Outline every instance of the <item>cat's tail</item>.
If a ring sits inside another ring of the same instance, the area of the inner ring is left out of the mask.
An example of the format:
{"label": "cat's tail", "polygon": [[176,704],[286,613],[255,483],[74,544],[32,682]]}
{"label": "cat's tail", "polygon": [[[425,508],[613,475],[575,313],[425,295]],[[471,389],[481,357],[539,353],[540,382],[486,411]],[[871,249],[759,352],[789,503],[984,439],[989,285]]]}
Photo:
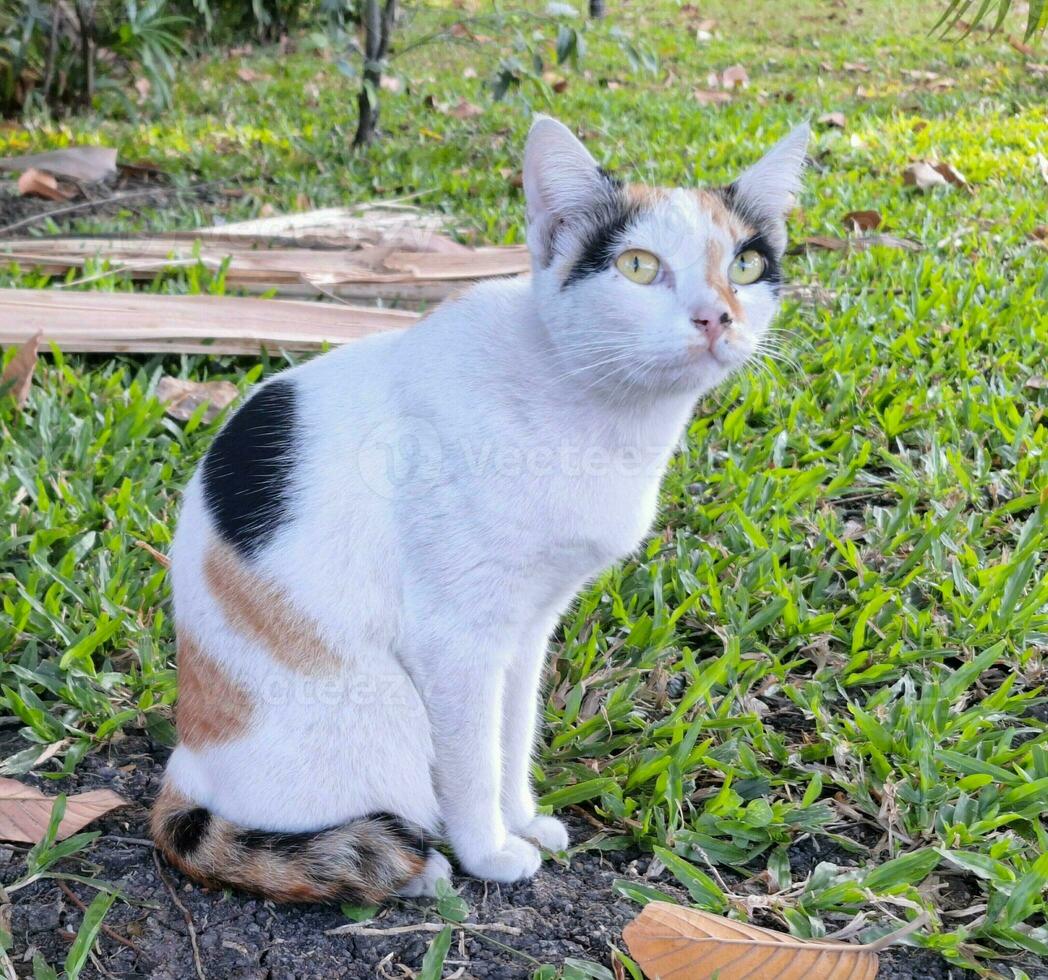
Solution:
{"label": "cat's tail", "polygon": [[390,814],[371,815],[332,828],[307,832],[276,832],[245,829],[209,812],[165,784],[152,810],[151,825],[154,842],[169,862],[193,879],[208,886],[231,886],[258,894],[279,902],[323,902],[378,903],[395,894],[432,894],[433,876],[447,877],[448,862],[434,849],[424,831]]}

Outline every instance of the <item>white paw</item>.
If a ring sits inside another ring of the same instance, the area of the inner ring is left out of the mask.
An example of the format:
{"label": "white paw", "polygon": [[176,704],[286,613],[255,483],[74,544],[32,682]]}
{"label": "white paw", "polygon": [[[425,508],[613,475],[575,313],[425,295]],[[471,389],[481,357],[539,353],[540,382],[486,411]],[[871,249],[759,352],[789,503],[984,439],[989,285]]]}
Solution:
{"label": "white paw", "polygon": [[399,890],[398,894],[403,897],[436,897],[436,882],[443,878],[450,882],[452,874],[451,866],[445,855],[433,850],[429,855],[425,866],[421,873]]}
{"label": "white paw", "polygon": [[538,815],[519,831],[521,836],[535,843],[540,847],[550,852],[560,852],[566,850],[569,844],[569,834],[564,824],[558,819],[551,816]]}
{"label": "white paw", "polygon": [[464,870],[475,877],[507,883],[532,877],[540,867],[542,859],[539,850],[532,844],[514,835],[509,835],[503,848],[493,853],[461,861]]}

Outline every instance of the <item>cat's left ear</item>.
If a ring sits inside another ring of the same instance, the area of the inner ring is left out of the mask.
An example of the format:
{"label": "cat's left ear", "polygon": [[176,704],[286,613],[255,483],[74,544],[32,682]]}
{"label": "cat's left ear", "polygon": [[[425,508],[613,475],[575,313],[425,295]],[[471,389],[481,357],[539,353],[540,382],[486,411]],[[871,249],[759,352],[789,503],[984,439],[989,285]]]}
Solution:
{"label": "cat's left ear", "polygon": [[784,249],[786,244],[785,216],[792,207],[800,187],[811,126],[806,122],[795,128],[784,138],[777,143],[755,164],[749,168],[732,184],[733,194],[747,216],[767,230],[776,246]]}
{"label": "cat's left ear", "polygon": [[549,263],[554,236],[561,227],[576,225],[593,212],[595,205],[608,196],[611,185],[607,176],[583,145],[566,126],[548,116],[538,115],[529,132],[524,154],[523,183],[526,198],[528,228],[527,239],[532,252],[543,265]]}

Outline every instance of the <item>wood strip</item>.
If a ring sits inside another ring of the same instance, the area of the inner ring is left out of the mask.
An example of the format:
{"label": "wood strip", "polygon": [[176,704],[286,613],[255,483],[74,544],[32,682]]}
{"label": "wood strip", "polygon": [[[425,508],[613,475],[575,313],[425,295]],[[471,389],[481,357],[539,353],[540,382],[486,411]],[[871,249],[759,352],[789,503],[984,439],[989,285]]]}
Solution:
{"label": "wood strip", "polygon": [[383,246],[366,246],[352,251],[293,247],[269,249],[252,242],[193,240],[167,236],[145,239],[76,238],[0,240],[0,262],[9,261],[58,275],[104,259],[136,280],[152,280],[166,263],[185,265],[198,260],[215,270],[228,261],[226,280],[231,286],[263,290],[271,288],[300,295],[325,292],[357,297],[438,301],[468,283],[487,278],[516,275],[529,271],[530,263],[525,246],[491,247],[452,252],[411,251]]}
{"label": "wood strip", "polygon": [[139,293],[72,292],[52,290],[0,289],[0,344],[21,344],[40,331],[44,345],[54,341],[63,351],[96,352],[155,352],[257,355],[261,350],[314,351],[326,344],[337,345],[369,335],[412,325],[419,317],[411,312],[320,303],[203,296],[174,296]]}

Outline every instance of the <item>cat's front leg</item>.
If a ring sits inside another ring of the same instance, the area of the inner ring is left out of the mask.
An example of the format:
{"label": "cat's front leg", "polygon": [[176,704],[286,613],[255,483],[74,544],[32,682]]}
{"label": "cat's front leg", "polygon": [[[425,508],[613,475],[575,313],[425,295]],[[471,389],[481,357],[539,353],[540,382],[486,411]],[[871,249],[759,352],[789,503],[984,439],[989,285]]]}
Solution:
{"label": "cat's front leg", "polygon": [[550,851],[561,851],[567,848],[569,841],[567,830],[561,821],[551,816],[538,815],[531,777],[531,763],[536,741],[537,724],[541,709],[540,693],[549,637],[556,620],[542,622],[521,641],[507,670],[503,694],[502,741],[502,815],[508,829]]}
{"label": "cat's front leg", "polygon": [[541,863],[541,854],[532,843],[507,830],[500,807],[502,774],[501,723],[505,669],[500,662],[468,655],[463,657],[444,656],[439,664],[429,663],[427,675],[419,686],[428,715],[435,755],[435,787],[448,839],[463,870],[477,877],[508,883],[534,875]]}

